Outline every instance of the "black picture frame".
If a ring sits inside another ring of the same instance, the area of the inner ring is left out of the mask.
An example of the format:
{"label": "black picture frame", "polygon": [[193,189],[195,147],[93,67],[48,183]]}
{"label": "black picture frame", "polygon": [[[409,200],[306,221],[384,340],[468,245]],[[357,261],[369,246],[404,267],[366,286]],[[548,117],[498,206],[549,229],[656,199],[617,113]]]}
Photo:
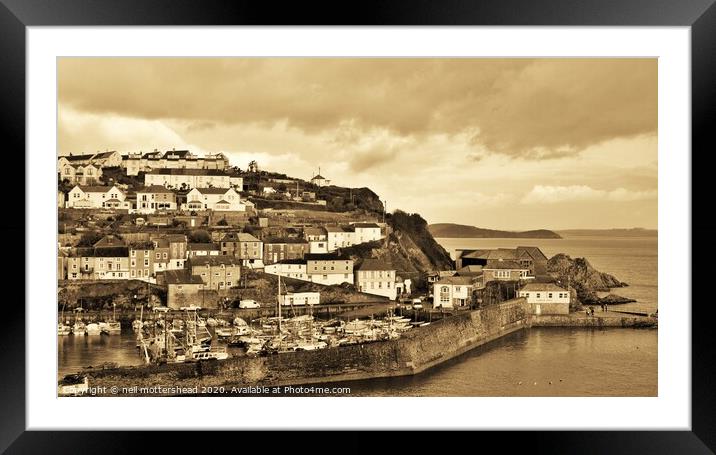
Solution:
{"label": "black picture frame", "polygon": [[[201,25],[336,25],[515,26],[691,26],[692,100],[692,160],[716,149],[712,130],[716,114],[716,10],[713,0],[624,0],[617,1],[583,0],[520,0],[478,1],[456,0],[396,2],[293,2],[278,6],[270,2],[168,0],[0,0],[0,131],[6,147],[3,157],[15,169],[26,168],[24,152],[26,30],[28,26]],[[716,450],[716,381],[712,351],[716,341],[711,327],[709,301],[692,306],[692,427],[691,431],[523,432],[507,435],[496,432],[480,432],[480,447],[503,446],[509,441],[508,449],[544,453],[710,453]],[[4,324],[0,334],[2,421],[0,429],[0,449],[12,453],[123,453],[149,447],[154,436],[146,432],[55,432],[25,431],[25,309],[12,301],[3,305]],[[169,435],[160,439],[163,451],[188,449],[190,438]],[[24,234],[24,223],[19,217],[12,227],[2,227],[6,235],[30,241]],[[706,172],[707,166],[693,166],[692,192],[695,199],[708,188],[698,186],[698,172]],[[692,277],[707,286],[710,269],[693,267]],[[17,265],[5,260],[1,267],[7,279],[17,274]],[[8,242],[8,254],[20,255],[20,242]],[[212,446],[221,447],[220,439],[236,438],[225,433],[212,437]],[[348,447],[358,436],[335,435]],[[688,290],[684,290],[685,306],[696,300]],[[407,440],[418,442],[426,437],[406,436]],[[692,222],[692,236],[701,228]],[[31,274],[25,275],[25,285],[30,286]],[[23,179],[18,171],[14,178]]]}

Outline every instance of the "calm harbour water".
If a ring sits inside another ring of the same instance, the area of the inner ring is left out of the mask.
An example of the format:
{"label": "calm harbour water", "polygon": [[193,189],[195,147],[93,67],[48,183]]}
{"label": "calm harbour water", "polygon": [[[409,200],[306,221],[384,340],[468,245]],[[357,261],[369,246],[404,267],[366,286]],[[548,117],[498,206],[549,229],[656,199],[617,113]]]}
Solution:
{"label": "calm harbour water", "polygon": [[[657,396],[657,330],[625,329],[583,329],[533,328],[515,333],[477,349],[414,377],[382,379],[346,383],[351,389],[351,396]],[[538,245],[548,257],[561,252],[577,257],[586,257],[594,267],[629,283],[629,287],[616,289],[614,293],[637,299],[638,303],[621,306],[653,310],[657,309],[657,238],[573,237],[559,240],[541,239],[436,239],[452,253],[456,248],[492,248],[525,245]],[[119,336],[58,337],[58,376],[79,371],[83,367],[109,361],[122,365],[140,365],[142,361],[135,346],[135,338],[129,327]]]}

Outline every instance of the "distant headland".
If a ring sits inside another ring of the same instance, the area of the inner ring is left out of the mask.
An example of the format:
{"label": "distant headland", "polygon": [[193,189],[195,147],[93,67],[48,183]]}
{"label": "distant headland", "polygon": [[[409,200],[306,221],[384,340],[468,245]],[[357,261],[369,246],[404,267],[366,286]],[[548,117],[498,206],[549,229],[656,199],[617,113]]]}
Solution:
{"label": "distant headland", "polygon": [[433,237],[440,238],[528,238],[551,239],[561,239],[562,237],[554,231],[543,229],[524,231],[509,231],[486,229],[473,226],[450,223],[438,223],[427,226]]}

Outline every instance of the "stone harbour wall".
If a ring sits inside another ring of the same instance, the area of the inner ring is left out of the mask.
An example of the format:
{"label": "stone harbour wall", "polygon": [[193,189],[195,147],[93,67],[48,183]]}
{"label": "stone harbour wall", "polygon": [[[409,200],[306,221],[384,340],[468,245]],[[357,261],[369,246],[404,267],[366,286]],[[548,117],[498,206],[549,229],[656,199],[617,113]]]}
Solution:
{"label": "stone harbour wall", "polygon": [[[529,306],[524,299],[516,299],[479,310],[465,312],[410,331],[397,340],[331,348],[315,351],[302,351],[262,357],[238,357],[220,361],[128,367],[87,372],[90,386],[109,390],[113,387],[150,387],[155,386],[190,387],[238,387],[312,384],[416,374],[509,333],[530,326]],[[143,395],[138,391],[119,395]],[[108,392],[106,396],[117,396]]]}

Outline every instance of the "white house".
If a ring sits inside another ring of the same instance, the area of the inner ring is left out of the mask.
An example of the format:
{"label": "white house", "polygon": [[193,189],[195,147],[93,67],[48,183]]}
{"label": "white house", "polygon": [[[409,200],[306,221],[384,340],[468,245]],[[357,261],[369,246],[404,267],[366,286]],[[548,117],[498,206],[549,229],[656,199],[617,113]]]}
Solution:
{"label": "white house", "polygon": [[330,185],[330,180],[326,178],[319,174],[318,174],[311,179],[311,183],[319,187],[327,186]]}
{"label": "white house", "polygon": [[544,314],[569,314],[570,295],[569,291],[553,283],[528,283],[519,290],[519,296],[524,297],[531,306],[533,313],[537,315]]}
{"label": "white house", "polygon": [[92,185],[98,182],[102,174],[102,168],[93,164],[79,164],[66,162],[62,162],[59,169],[60,179],[69,181],[71,183],[82,185]]}
{"label": "white house", "polygon": [[355,233],[353,229],[354,228],[338,226],[326,226],[325,229],[327,233],[328,252],[336,251],[339,248],[348,247],[355,244]]}
{"label": "white house", "polygon": [[379,240],[382,238],[381,229],[379,225],[375,223],[355,223],[353,225],[354,233],[353,240],[355,244],[364,243]]}
{"label": "white house", "polygon": [[193,188],[187,195],[186,210],[203,210],[226,211],[246,211],[246,206],[240,201],[240,195],[232,188]]}
{"label": "white house", "polygon": [[166,168],[152,170],[146,173],[144,182],[145,186],[158,185],[179,189],[183,186],[189,188],[204,188],[208,187],[221,188],[229,188],[233,186],[237,186],[241,188],[243,184],[243,178],[231,175],[222,170],[214,169]]}
{"label": "white house", "polygon": [[433,307],[437,308],[441,307],[446,308],[468,307],[471,302],[472,291],[474,288],[472,277],[452,276],[443,278],[433,285]]}
{"label": "white house", "polygon": [[328,254],[328,245],[327,234],[324,228],[316,227],[306,227],[303,232],[304,237],[309,244],[309,253],[316,254]]}
{"label": "white house", "polygon": [[69,208],[96,209],[104,208],[123,209],[129,208],[126,200],[126,196],[123,191],[115,186],[84,186],[76,185],[68,194],[66,205]]}
{"label": "white house", "polygon": [[339,285],[343,283],[354,284],[353,264],[353,260],[336,257],[335,255],[314,255],[308,254],[304,256],[305,258],[307,267],[308,281],[326,285]]}
{"label": "white house", "polygon": [[292,278],[305,281],[309,281],[307,271],[307,266],[305,261],[297,260],[285,260],[277,263],[266,265],[263,271],[268,274]]}
{"label": "white house", "polygon": [[355,272],[355,283],[359,291],[365,293],[387,297],[391,300],[395,300],[397,295],[396,284],[396,270],[392,268],[382,261],[378,259],[365,259]]}
{"label": "white house", "polygon": [[81,165],[93,164],[96,168],[113,167],[119,167],[122,163],[122,157],[120,153],[116,151],[108,152],[98,152],[93,154],[75,155],[66,155],[58,157],[58,167],[61,168],[66,164]]}
{"label": "white house", "polygon": [[295,306],[316,305],[320,303],[320,292],[289,292],[288,294],[279,294],[279,300],[282,306]]}

